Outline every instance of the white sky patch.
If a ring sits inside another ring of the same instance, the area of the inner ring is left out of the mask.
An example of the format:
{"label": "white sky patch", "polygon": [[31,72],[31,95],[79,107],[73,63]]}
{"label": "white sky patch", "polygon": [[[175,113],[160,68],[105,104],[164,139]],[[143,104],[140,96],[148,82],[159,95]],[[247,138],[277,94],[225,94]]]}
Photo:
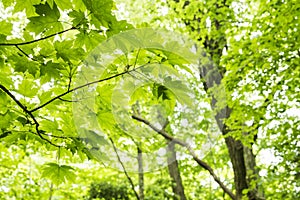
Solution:
{"label": "white sky patch", "polygon": [[188,120],[186,119],[181,119],[180,124],[182,125],[180,126],[187,127],[188,125]]}
{"label": "white sky patch", "polygon": [[157,152],[158,155],[162,157],[166,155],[166,149],[164,148],[160,148]]}
{"label": "white sky patch", "polygon": [[250,127],[251,126],[253,125],[254,121],[255,120],[247,120],[249,121],[245,121],[245,124]]}
{"label": "white sky patch", "polygon": [[300,107],[296,108],[298,107],[292,107],[286,110],[286,115],[289,117],[296,117],[300,119]]}
{"label": "white sky patch", "polygon": [[264,97],[260,95],[260,91],[256,90],[255,91],[249,92],[244,92],[243,95],[245,97],[244,100],[240,100],[241,102],[242,103],[247,105],[252,104],[253,106],[253,108],[257,108],[261,106],[264,102]]}
{"label": "white sky patch", "polygon": [[164,16],[168,14],[169,10],[169,8],[165,6],[158,8],[158,12],[161,13],[161,16]]}
{"label": "white sky patch", "polygon": [[211,22],[210,17],[207,17],[206,20],[206,27],[208,30],[209,33],[211,30]]}
{"label": "white sky patch", "polygon": [[5,186],[1,186],[0,189],[0,191],[2,191],[6,193],[8,193],[10,190],[11,189]]}
{"label": "white sky patch", "polygon": [[242,37],[242,35],[235,35],[234,38],[236,41],[240,41]]}
{"label": "white sky patch", "polygon": [[26,17],[26,13],[24,12],[19,12],[13,15],[18,18],[18,20],[13,22],[12,37],[13,38],[22,38],[23,36],[23,31],[26,26],[29,22]]}
{"label": "white sky patch", "polygon": [[254,31],[256,32],[251,32],[250,39],[252,39],[256,38],[260,36],[262,36],[262,32],[260,31]]}
{"label": "white sky patch", "polygon": [[23,36],[23,30],[26,26],[29,21],[26,17],[26,13],[24,12],[11,13],[13,12],[14,7],[10,6],[6,8],[5,9],[1,1],[0,4],[0,21],[6,21],[12,23],[12,30],[11,34],[13,34],[8,36],[7,37],[8,40],[16,38],[22,38]]}
{"label": "white sky patch", "polygon": [[257,158],[258,156],[258,161],[265,165],[269,166],[272,165],[276,165],[283,159],[277,156],[275,156],[275,154],[273,150],[271,149],[263,149],[258,153]]}
{"label": "white sky patch", "polygon": [[259,172],[259,176],[263,177],[266,176],[267,176],[268,172],[266,169],[261,169]]}
{"label": "white sky patch", "polygon": [[5,8],[4,7],[2,3],[2,1],[0,1],[0,20],[4,20],[8,18],[12,15],[12,12],[14,8],[13,7],[9,7]]}

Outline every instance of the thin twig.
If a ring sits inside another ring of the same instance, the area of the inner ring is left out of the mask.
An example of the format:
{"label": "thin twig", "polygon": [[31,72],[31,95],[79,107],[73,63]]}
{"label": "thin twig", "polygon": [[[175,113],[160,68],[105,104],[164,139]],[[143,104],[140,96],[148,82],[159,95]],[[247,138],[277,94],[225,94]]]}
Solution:
{"label": "thin twig", "polygon": [[[72,89],[68,90],[65,92],[53,98],[41,105],[31,110],[30,111],[30,112],[34,112],[46,106],[52,102],[68,94],[77,90],[91,85],[102,82],[118,77],[131,72],[135,71],[137,69],[131,69],[133,70],[125,71],[123,72],[106,78],[90,82],[80,86],[76,87]],[[144,67],[146,65],[143,65],[138,68]]]}
{"label": "thin twig", "polygon": [[36,59],[32,58],[24,51],[17,45],[14,46],[21,52],[29,59],[34,61],[38,61]]}
{"label": "thin twig", "polygon": [[58,98],[59,100],[67,102],[79,102],[76,100],[69,100],[61,98]]}
{"label": "thin twig", "polygon": [[69,70],[70,70],[68,73],[68,80],[69,80],[67,88],[68,92],[70,90],[72,82],[72,78],[75,72],[75,69],[73,73],[72,72],[72,68],[73,67],[69,66]]}
{"label": "thin twig", "polygon": [[69,83],[68,84],[67,89],[69,92],[72,82],[72,76],[70,74],[68,78],[69,79]]}
{"label": "thin twig", "polygon": [[207,163],[203,161],[199,158],[198,157],[194,151],[190,146],[189,144],[176,138],[175,138],[167,133],[165,130],[161,129],[159,129],[152,124],[148,121],[140,117],[141,116],[132,115],[132,118],[147,125],[148,126],[153,130],[166,139],[171,141],[181,146],[186,148],[192,156],[195,161],[203,168],[209,172],[210,174],[223,190],[226,193],[234,200],[238,199],[236,197],[230,189],[225,186],[221,180],[217,176],[214,172],[212,168]]}
{"label": "thin twig", "polygon": [[116,147],[112,139],[113,138],[109,138],[113,146],[115,152],[117,156],[118,160],[121,165],[126,176],[132,188],[137,199],[140,200],[140,198],[134,187],[134,184],[125,167],[120,157]]}
{"label": "thin twig", "polygon": [[25,42],[17,43],[0,43],[0,46],[18,46],[30,44],[43,40],[50,38],[63,33],[68,32],[68,31],[78,29],[75,27],[71,27],[71,28],[55,33],[41,38]]}
{"label": "thin twig", "polygon": [[71,137],[63,136],[53,135],[45,133],[41,131],[41,134],[45,135],[45,136],[57,138],[64,139],[72,139],[73,138],[80,139],[80,138],[69,136]]}

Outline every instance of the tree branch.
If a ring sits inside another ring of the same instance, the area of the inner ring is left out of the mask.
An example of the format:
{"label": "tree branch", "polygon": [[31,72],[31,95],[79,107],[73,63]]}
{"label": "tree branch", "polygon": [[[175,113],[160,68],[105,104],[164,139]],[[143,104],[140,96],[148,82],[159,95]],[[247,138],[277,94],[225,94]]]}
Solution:
{"label": "tree branch", "polygon": [[130,183],[131,186],[137,199],[140,200],[140,198],[134,187],[134,184],[131,178],[126,170],[126,169],[119,155],[116,147],[112,139],[110,138],[109,138],[113,146],[115,152],[117,156],[118,160],[120,163],[127,178]]}
{"label": "tree branch", "polygon": [[32,58],[24,51],[17,45],[14,46],[21,52],[29,59],[34,61],[38,61]]}
{"label": "tree branch", "polygon": [[186,148],[192,156],[193,158],[198,164],[199,165],[210,173],[210,174],[223,190],[226,193],[232,198],[230,199],[236,200],[236,197],[230,189],[226,187],[223,183],[217,176],[214,172],[212,168],[207,163],[203,161],[199,158],[198,157],[194,151],[190,146],[189,144],[185,142],[173,137],[166,132],[166,131],[162,129],[162,130],[159,129],[153,125],[148,121],[140,117],[141,116],[132,115],[132,118],[147,125],[148,126],[153,130],[166,139],[171,141],[181,146]]}
{"label": "tree branch", "polygon": [[75,27],[71,27],[71,28],[55,33],[41,38],[25,42],[17,43],[0,43],[0,46],[18,46],[25,45],[33,43],[47,39],[53,37],[57,35],[59,35],[63,33],[68,32],[68,31],[78,29]]}
{"label": "tree branch", "polygon": [[31,117],[35,125],[36,132],[41,139],[46,141],[52,145],[56,147],[60,147],[61,146],[53,143],[48,139],[43,137],[39,130],[39,124],[36,119],[33,115],[31,111],[28,110],[26,106],[25,106],[18,100],[16,98],[6,87],[0,84],[0,89],[1,89],[12,99],[13,99],[18,106],[27,114]]}
{"label": "tree branch", "polygon": [[61,98],[57,98],[60,100],[66,102],[70,102],[68,103],[73,102],[79,102],[76,100],[69,100]]}
{"label": "tree branch", "polygon": [[64,139],[73,139],[74,138],[79,139],[81,138],[70,136],[71,137],[65,136],[61,136],[48,134],[42,131],[40,131],[40,134],[42,134],[46,136],[55,138]]}
{"label": "tree branch", "polygon": [[[82,88],[98,83],[106,81],[123,75],[128,74],[133,71],[134,71],[139,68],[137,68],[134,69],[126,71],[123,72],[106,78],[102,79],[87,83],[83,85],[76,87],[72,89],[70,89],[63,93],[53,98],[41,105],[29,111],[30,112],[34,112],[46,106],[52,102],[58,99],[62,99],[60,98],[70,93]],[[146,66],[144,65],[143,65],[139,67],[140,68]]]}

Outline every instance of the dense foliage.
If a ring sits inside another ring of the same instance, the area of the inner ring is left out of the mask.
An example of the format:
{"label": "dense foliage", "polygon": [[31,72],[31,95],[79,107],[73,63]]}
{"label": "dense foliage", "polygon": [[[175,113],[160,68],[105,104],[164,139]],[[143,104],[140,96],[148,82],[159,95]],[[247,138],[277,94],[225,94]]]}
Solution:
{"label": "dense foliage", "polygon": [[0,179],[0,199],[200,199],[297,199],[300,194],[300,145],[299,141],[300,121],[300,58],[299,31],[300,3],[295,0],[285,1],[274,0],[248,1],[217,0],[205,1],[163,0],[152,1],[104,0],[5,0],[0,3]]}

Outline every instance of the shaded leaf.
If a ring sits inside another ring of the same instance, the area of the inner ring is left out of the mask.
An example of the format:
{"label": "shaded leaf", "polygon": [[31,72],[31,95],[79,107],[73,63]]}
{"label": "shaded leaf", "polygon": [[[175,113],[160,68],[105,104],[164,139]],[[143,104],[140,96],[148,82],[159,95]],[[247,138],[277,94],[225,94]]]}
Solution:
{"label": "shaded leaf", "polygon": [[67,181],[74,181],[76,177],[74,172],[72,171],[75,170],[71,167],[66,165],[59,165],[56,163],[46,163],[43,168],[42,171],[42,177],[51,180],[55,185],[59,185]]}

